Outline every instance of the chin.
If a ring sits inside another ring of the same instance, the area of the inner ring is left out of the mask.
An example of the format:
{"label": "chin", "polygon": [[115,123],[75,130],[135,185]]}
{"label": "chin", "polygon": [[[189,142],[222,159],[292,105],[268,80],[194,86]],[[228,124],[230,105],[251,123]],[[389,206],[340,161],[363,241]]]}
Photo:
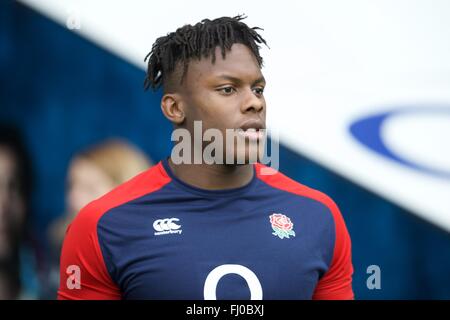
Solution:
{"label": "chin", "polygon": [[240,149],[238,149],[233,158],[233,164],[236,165],[243,165],[255,163],[259,161],[259,157],[258,156],[253,150],[251,152],[250,148],[246,147],[239,150]]}

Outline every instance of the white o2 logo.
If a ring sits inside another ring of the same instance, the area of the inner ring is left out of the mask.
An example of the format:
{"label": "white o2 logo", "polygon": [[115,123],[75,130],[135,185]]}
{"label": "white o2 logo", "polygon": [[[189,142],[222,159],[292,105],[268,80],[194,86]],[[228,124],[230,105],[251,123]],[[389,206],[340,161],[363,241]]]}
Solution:
{"label": "white o2 logo", "polygon": [[263,296],[263,293],[261,284],[254,272],[247,268],[241,265],[233,264],[224,264],[226,265],[221,265],[212,270],[208,275],[205,281],[204,288],[204,300],[217,300],[216,291],[218,283],[222,277],[228,274],[235,274],[239,275],[243,277],[249,287],[251,296],[250,300],[262,300]]}

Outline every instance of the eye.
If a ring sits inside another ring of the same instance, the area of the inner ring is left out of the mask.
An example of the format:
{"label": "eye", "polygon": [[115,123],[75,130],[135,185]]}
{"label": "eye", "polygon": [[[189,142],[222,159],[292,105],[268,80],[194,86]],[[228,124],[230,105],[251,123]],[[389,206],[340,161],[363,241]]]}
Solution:
{"label": "eye", "polygon": [[234,92],[236,91],[234,87],[230,86],[226,86],[228,87],[223,87],[216,90],[219,91],[221,94],[226,95],[230,95]]}
{"label": "eye", "polygon": [[259,96],[261,96],[262,95],[264,91],[264,87],[257,87],[253,89],[254,93]]}

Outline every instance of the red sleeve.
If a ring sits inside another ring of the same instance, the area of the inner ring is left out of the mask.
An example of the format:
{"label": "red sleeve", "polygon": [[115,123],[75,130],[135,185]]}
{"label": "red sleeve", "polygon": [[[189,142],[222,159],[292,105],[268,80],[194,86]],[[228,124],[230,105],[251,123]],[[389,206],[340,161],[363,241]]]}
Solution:
{"label": "red sleeve", "polygon": [[120,290],[113,282],[107,270],[99,244],[97,233],[97,223],[99,216],[95,201],[81,210],[67,230],[62,250],[60,264],[60,286],[58,292],[58,299],[69,299],[73,300],[84,299],[93,300],[100,299],[109,300],[121,298]]}
{"label": "red sleeve", "polygon": [[102,299],[106,300],[121,299],[121,293],[118,287],[111,278],[106,266],[99,242],[97,227],[100,218],[110,209],[154,191],[158,190],[171,181],[164,171],[161,162],[113,190],[102,197],[92,202],[82,209],[67,230],[62,250],[60,262],[60,286],[58,292],[58,299]]}
{"label": "red sleeve", "polygon": [[352,279],[353,269],[351,257],[351,240],[342,216],[336,204],[327,196],[321,193],[320,197],[323,203],[325,203],[331,210],[335,223],[335,234],[336,236],[333,256],[330,267],[323,277],[319,281],[316,287],[313,297],[314,300],[335,300],[354,299],[354,295],[352,287]]}

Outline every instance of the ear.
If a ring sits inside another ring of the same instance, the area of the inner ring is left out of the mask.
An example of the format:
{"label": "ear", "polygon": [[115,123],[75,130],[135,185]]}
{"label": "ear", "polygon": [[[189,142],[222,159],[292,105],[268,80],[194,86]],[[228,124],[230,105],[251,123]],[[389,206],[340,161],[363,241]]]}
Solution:
{"label": "ear", "polygon": [[185,115],[184,108],[180,95],[175,93],[166,94],[162,97],[161,104],[161,108],[163,113],[166,118],[174,124],[179,125],[183,123],[185,119]]}

